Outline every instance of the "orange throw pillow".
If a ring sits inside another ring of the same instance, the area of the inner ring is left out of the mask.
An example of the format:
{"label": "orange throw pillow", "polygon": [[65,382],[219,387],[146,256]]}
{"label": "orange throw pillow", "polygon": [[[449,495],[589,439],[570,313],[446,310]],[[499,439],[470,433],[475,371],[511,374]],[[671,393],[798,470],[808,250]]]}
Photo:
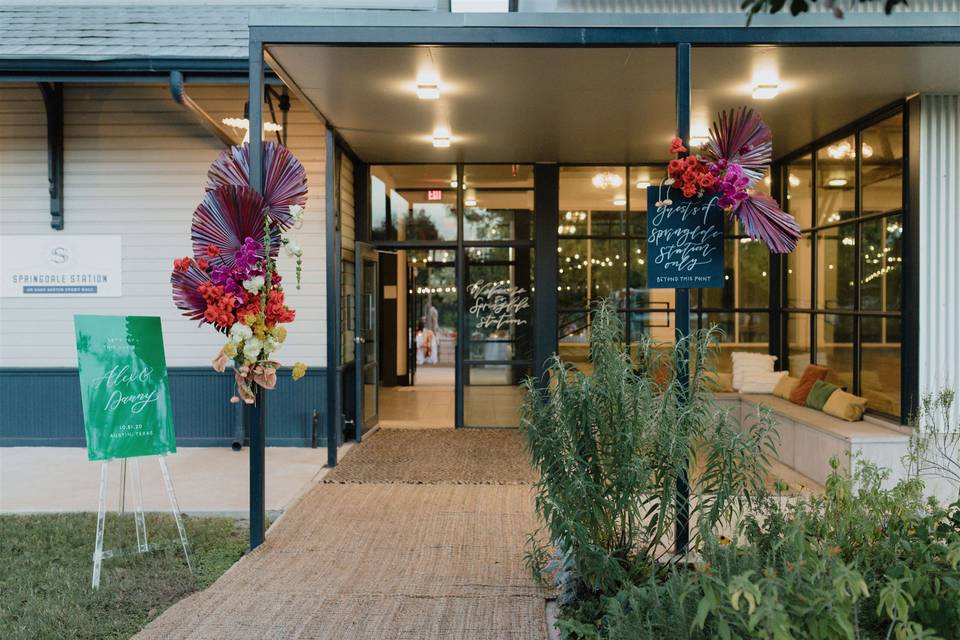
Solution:
{"label": "orange throw pillow", "polygon": [[816,381],[825,379],[829,370],[828,368],[820,365],[811,364],[807,366],[802,375],[799,382],[790,394],[789,400],[794,403],[800,405],[804,405],[808,394]]}

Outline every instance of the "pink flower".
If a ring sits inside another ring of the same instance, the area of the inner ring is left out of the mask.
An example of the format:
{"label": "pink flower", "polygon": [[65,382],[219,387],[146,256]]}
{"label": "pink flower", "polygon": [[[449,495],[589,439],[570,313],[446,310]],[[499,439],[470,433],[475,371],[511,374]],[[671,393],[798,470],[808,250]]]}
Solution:
{"label": "pink flower", "polygon": [[671,143],[671,154],[686,153],[687,149],[683,144],[682,140],[678,137],[674,137]]}
{"label": "pink flower", "polygon": [[213,364],[214,370],[221,374],[224,371],[231,360],[224,352],[225,351],[221,350],[218,356],[214,359]]}
{"label": "pink flower", "polygon": [[265,389],[275,389],[277,378],[276,373],[276,369],[272,367],[259,367],[255,368],[254,381]]}

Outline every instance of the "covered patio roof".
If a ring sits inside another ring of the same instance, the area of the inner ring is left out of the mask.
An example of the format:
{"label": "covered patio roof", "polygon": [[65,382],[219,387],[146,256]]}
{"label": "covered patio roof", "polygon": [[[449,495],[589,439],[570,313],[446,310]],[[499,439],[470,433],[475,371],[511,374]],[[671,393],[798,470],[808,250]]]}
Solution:
{"label": "covered patio roof", "polygon": [[[675,130],[675,42],[693,43],[691,135],[704,135],[715,112],[747,103],[759,109],[776,134],[775,156],[781,156],[887,104],[920,92],[960,92],[960,16],[898,16],[858,15],[841,23],[821,15],[798,21],[788,16],[760,16],[755,26],[745,28],[743,15],[457,14],[398,12],[329,12],[255,12],[251,19],[251,46],[263,46],[267,64],[316,109],[365,162],[503,162],[642,163],[667,161],[669,141]],[[422,77],[433,77],[440,85],[440,99],[419,100],[415,86]],[[753,86],[772,82],[778,85],[779,93],[773,100],[754,100]],[[449,130],[450,147],[435,148],[431,141],[436,130]]]}

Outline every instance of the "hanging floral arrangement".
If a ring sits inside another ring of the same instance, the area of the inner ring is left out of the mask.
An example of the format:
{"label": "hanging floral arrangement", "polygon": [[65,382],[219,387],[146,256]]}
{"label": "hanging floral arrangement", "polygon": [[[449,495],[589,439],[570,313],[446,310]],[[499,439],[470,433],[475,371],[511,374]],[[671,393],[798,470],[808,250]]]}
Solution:
{"label": "hanging floral arrangement", "polygon": [[[193,255],[175,260],[171,279],[174,303],[187,317],[209,325],[226,336],[226,342],[213,362],[214,369],[221,372],[232,365],[237,385],[237,395],[230,400],[252,404],[255,399],[255,384],[267,390],[274,388],[279,364],[273,357],[287,337],[286,325],[294,321],[296,312],[286,305],[282,280],[276,266],[276,258],[282,246],[297,261],[296,286],[300,287],[302,249],[284,234],[302,220],[307,194],[307,178],[302,164],[282,145],[268,141],[264,146],[264,192],[262,196],[248,186],[249,166],[249,145],[235,146],[221,154],[209,170],[205,196],[195,211],[191,228]],[[293,379],[298,379],[305,374],[306,366],[297,362],[293,368]]]}
{"label": "hanging floral arrangement", "polygon": [[[772,132],[754,109],[742,107],[734,111],[722,112],[710,130],[708,142],[700,149],[700,153],[674,159],[668,165],[668,177],[663,184],[679,189],[686,198],[715,196],[720,207],[738,219],[749,236],[765,243],[773,253],[788,253],[794,250],[800,237],[800,227],[794,217],[782,210],[774,198],[757,191],[755,187],[765,174],[772,159]],[[683,155],[689,152],[678,137],[673,139],[670,153]]]}

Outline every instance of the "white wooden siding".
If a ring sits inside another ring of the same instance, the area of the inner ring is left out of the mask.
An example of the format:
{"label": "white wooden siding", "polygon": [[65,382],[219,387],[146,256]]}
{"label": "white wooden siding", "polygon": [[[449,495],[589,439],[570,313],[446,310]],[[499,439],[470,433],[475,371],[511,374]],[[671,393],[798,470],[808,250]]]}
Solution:
{"label": "white wooden siding", "polygon": [[342,154],[340,164],[340,210],[342,270],[341,296],[342,359],[344,363],[354,361],[354,342],[355,332],[352,320],[355,310],[351,307],[355,297],[355,242],[356,238],[355,221],[354,168],[352,161],[346,154]]}
{"label": "white wooden siding", "polygon": [[[934,393],[945,387],[960,391],[960,274],[960,126],[960,95],[928,95],[921,95],[920,170],[920,265],[919,353],[920,393]],[[953,404],[952,425],[960,424],[960,400]]]}
{"label": "white wooden siding", "polygon": [[[117,298],[5,298],[0,301],[0,367],[76,367],[72,316],[77,313],[160,315],[162,319],[169,366],[208,366],[222,342],[219,333],[183,318],[172,303],[169,279],[173,258],[192,254],[189,236],[192,213],[203,197],[207,168],[224,146],[171,99],[166,86],[65,86],[65,140],[64,231],[50,229],[47,184],[45,114],[41,96],[36,87],[0,88],[0,234],[120,234],[122,238],[123,297]],[[303,288],[298,292],[294,285],[294,262],[284,256],[280,263],[289,303],[298,312],[287,342],[277,356],[287,365],[299,359],[311,366],[324,366],[326,345],[324,243],[324,129],[321,121],[294,99],[288,122],[288,145],[306,167],[311,192],[302,227],[291,234],[304,248]],[[242,115],[246,92],[245,86],[187,86],[192,97],[216,118]]]}

